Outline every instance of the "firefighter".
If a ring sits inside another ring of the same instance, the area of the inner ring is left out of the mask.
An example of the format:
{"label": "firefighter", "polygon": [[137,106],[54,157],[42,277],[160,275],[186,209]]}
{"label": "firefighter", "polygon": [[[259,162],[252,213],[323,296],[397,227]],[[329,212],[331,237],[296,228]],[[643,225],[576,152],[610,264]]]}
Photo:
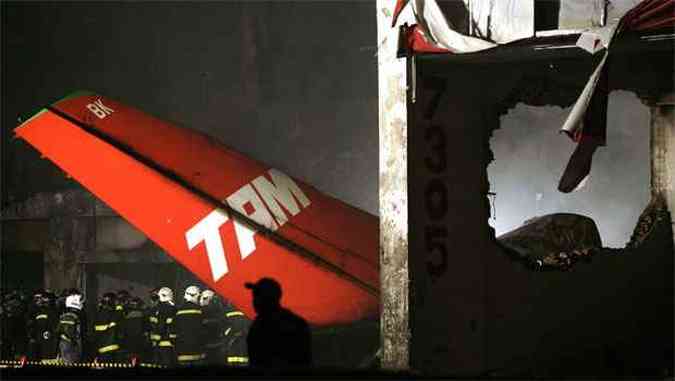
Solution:
{"label": "firefighter", "polygon": [[83,299],[81,294],[69,292],[72,293],[65,298],[65,311],[60,315],[60,319],[56,331],[58,335],[59,343],[58,347],[59,353],[59,359],[67,363],[75,363],[80,361],[83,355],[84,341],[84,337],[83,333],[86,329],[81,318],[81,314],[83,306]]}
{"label": "firefighter", "polygon": [[127,348],[123,345],[127,340],[125,336],[126,333],[121,323],[124,323],[127,306],[131,297],[130,293],[127,290],[121,289],[116,292],[116,298],[115,311],[117,315],[116,318],[120,325],[117,329],[118,340],[120,344],[120,349],[118,355],[119,358],[127,358]]}
{"label": "firefighter", "polygon": [[2,343],[1,353],[2,359],[11,360],[17,359],[26,353],[27,336],[26,329],[26,309],[23,304],[20,297],[17,293],[12,292],[4,295],[2,301],[2,316],[0,319],[0,324],[2,324],[2,337],[0,340]]}
{"label": "firefighter", "polygon": [[223,335],[225,339],[225,360],[227,365],[232,366],[248,366],[249,362],[246,340],[251,322],[244,314],[228,302],[225,311],[226,320]]}
{"label": "firefighter", "polygon": [[50,292],[45,292],[38,300],[37,309],[29,320],[29,324],[31,328],[30,339],[34,346],[33,359],[46,363],[56,361],[58,341],[55,331],[58,320],[55,303],[56,298],[54,294]]}
{"label": "firefighter", "polygon": [[131,299],[131,297],[130,293],[126,290],[123,289],[116,292],[116,303],[115,310],[118,311],[123,316],[126,308]]}
{"label": "firefighter", "polygon": [[120,329],[123,331],[124,344],[123,346],[130,362],[134,362],[144,354],[147,349],[145,332],[146,328],[145,317],[143,311],[143,303],[141,299],[137,297],[133,297],[129,299],[124,310],[124,319]]}
{"label": "firefighter", "polygon": [[33,330],[35,322],[34,316],[37,316],[37,311],[40,309],[39,304],[41,306],[43,294],[46,292],[43,290],[35,290],[33,294],[31,302],[28,306],[26,315],[27,317],[25,330],[28,336],[27,349],[27,355],[28,359],[33,360],[37,360],[38,351],[37,346],[37,342],[33,335]]}
{"label": "firefighter", "polygon": [[115,309],[117,304],[116,299],[116,294],[111,292],[103,294],[99,302],[94,327],[95,356],[97,361],[106,362],[116,362],[121,360],[121,347],[119,339],[119,314]]}
{"label": "firefighter", "polygon": [[154,288],[150,293],[148,306],[144,310],[145,330],[144,334],[148,343],[147,353],[142,357],[155,360],[155,354],[158,343],[161,337],[158,327],[157,311],[159,302],[159,288]]}
{"label": "firefighter", "polygon": [[[155,348],[155,362],[160,365],[169,366],[167,367],[175,366],[176,357],[172,333],[172,328],[176,312],[176,308],[173,301],[173,291],[167,287],[162,287],[158,292],[158,304],[154,314],[157,321],[156,326],[157,337],[154,338],[158,341]],[[153,339],[152,334],[150,339]]]}
{"label": "firefighter", "polygon": [[173,327],[173,335],[175,335],[175,344],[178,364],[182,366],[189,366],[202,364],[205,358],[203,314],[202,308],[199,304],[200,291],[199,287],[193,285],[186,288],[184,296],[184,301],[177,309]]}
{"label": "firefighter", "polygon": [[203,320],[205,336],[205,362],[209,365],[222,365],[224,353],[224,339],[223,335],[224,329],[224,318],[222,306],[219,302],[218,298],[212,290],[204,290],[200,296],[199,303],[202,308],[203,314]]}

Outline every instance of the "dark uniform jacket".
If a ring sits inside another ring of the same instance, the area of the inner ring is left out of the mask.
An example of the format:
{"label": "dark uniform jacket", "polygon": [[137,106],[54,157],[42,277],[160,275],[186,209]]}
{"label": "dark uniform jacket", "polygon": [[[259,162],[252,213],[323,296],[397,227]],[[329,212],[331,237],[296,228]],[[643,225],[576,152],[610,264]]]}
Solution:
{"label": "dark uniform jacket", "polygon": [[143,311],[139,309],[126,308],[124,315],[124,319],[121,326],[123,332],[122,336],[124,341],[123,346],[129,354],[139,355],[145,352],[146,348],[146,338],[145,334],[147,325]]}
{"label": "dark uniform jacket", "polygon": [[213,305],[202,306],[205,341],[205,346],[207,351],[219,348],[223,346],[224,342],[223,336],[225,320],[222,309],[219,306]]}
{"label": "dark uniform jacket", "polygon": [[84,334],[86,328],[82,321],[80,311],[71,308],[67,308],[60,316],[59,322],[57,326],[56,333],[60,342],[59,348],[63,348],[67,347],[67,352],[77,352],[80,358],[82,357],[84,344]]}
{"label": "dark uniform jacket", "polygon": [[[28,337],[30,333],[27,329],[26,318],[29,316],[24,310],[22,306],[18,300],[14,300],[6,303],[0,317],[1,332],[2,337],[0,340],[1,351],[0,355],[2,359],[13,360],[19,356],[25,355],[28,349]],[[31,327],[29,322],[28,327]]]}
{"label": "dark uniform jacket", "polygon": [[117,311],[105,309],[99,309],[94,322],[93,329],[96,356],[105,355],[116,353],[121,350],[120,335],[118,334],[120,322],[119,319],[119,314]]}
{"label": "dark uniform jacket", "polygon": [[311,334],[308,325],[304,319],[284,308],[262,316],[258,315],[250,327],[247,339],[250,366],[254,367],[271,368],[303,367],[311,365],[312,361],[311,346]]}
{"label": "dark uniform jacket", "polygon": [[225,313],[225,325],[223,333],[225,340],[225,360],[228,365],[247,365],[249,361],[246,340],[251,323],[250,319],[247,318],[243,312],[236,310],[231,310]]}
{"label": "dark uniform jacket", "polygon": [[203,314],[202,307],[194,303],[186,302],[178,307],[173,324],[173,328],[172,332],[175,337],[175,345],[178,363],[184,362],[199,361],[205,359],[205,335],[203,321]]}
{"label": "dark uniform jacket", "polygon": [[48,307],[42,307],[37,309],[31,319],[30,325],[31,329],[30,336],[34,343],[35,352],[33,357],[37,360],[42,360],[47,361],[52,360],[56,360],[58,342],[55,330],[58,322],[58,317],[54,308]]}
{"label": "dark uniform jacket", "polygon": [[155,316],[157,321],[156,330],[159,337],[153,337],[158,340],[157,345],[161,348],[173,348],[175,343],[174,342],[173,327],[176,310],[175,306],[166,302],[161,302],[156,308]]}

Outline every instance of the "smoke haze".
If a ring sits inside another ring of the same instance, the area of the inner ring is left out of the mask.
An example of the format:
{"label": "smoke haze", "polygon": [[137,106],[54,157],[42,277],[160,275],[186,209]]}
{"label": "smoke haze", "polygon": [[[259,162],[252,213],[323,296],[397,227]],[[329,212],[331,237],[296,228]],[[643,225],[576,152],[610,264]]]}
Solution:
{"label": "smoke haze", "polygon": [[607,137],[607,145],[598,149],[595,154],[590,176],[582,188],[569,194],[563,194],[557,190],[558,181],[575,146],[571,140],[558,132],[571,108],[549,107],[535,107],[519,104],[501,118],[501,128],[495,131],[490,144],[496,160],[488,166],[491,190],[497,193],[495,206],[496,212],[490,222],[498,236],[516,228],[528,219],[536,216],[559,212],[577,213],[593,218],[599,230],[604,247],[623,247],[628,240],[640,214],[648,202],[650,194],[649,181],[650,162],[649,151],[649,110],[632,92],[614,91],[609,98]]}

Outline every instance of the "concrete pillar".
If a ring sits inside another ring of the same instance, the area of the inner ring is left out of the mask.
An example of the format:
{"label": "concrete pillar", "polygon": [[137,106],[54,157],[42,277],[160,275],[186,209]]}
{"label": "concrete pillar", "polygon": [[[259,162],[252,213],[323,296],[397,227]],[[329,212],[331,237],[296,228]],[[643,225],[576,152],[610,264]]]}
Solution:
{"label": "concrete pillar", "polygon": [[[650,121],[651,137],[650,141],[651,161],[651,188],[652,198],[663,198],[671,214],[671,222],[675,213],[675,93],[671,93],[654,101],[650,102],[650,108],[651,114]],[[674,231],[674,242],[675,240],[675,228]]]}
{"label": "concrete pillar", "polygon": [[[379,190],[380,236],[381,328],[382,368],[392,370],[403,370],[409,367],[409,349],[410,345],[409,312],[408,240],[407,143],[408,139],[406,58],[396,58],[398,39],[398,27],[392,28],[392,19],[396,1],[388,0],[376,0],[378,35],[379,140]],[[399,25],[407,19],[410,24],[411,15],[409,8],[399,19]]]}

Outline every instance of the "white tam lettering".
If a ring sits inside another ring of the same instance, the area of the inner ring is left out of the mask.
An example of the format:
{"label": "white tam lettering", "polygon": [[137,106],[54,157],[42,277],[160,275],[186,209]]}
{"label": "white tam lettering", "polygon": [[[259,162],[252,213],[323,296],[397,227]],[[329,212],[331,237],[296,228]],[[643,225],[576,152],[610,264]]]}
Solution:
{"label": "white tam lettering", "polygon": [[293,217],[301,211],[293,196],[297,199],[302,207],[307,207],[311,202],[294,181],[287,175],[275,169],[270,169],[268,173],[273,181],[271,182],[263,175],[253,180],[252,182],[269,208],[276,218],[280,226],[284,225],[288,219],[281,207],[282,205]]}
{"label": "white tam lettering", "polygon": [[[262,201],[250,184],[247,184],[231,195],[226,200],[229,205],[235,210],[250,218],[257,223],[262,225],[273,231],[277,229],[278,227],[268,210],[265,207]],[[239,221],[235,217],[234,222],[235,231],[242,259],[244,259],[256,249],[254,238],[255,230]],[[248,203],[252,209],[250,213],[244,208]]]}
{"label": "white tam lettering", "polygon": [[228,272],[228,268],[219,228],[228,220],[228,216],[221,209],[215,209],[186,232],[186,239],[189,250],[191,250],[201,242],[205,243],[208,258],[211,269],[214,282],[217,281]]}

